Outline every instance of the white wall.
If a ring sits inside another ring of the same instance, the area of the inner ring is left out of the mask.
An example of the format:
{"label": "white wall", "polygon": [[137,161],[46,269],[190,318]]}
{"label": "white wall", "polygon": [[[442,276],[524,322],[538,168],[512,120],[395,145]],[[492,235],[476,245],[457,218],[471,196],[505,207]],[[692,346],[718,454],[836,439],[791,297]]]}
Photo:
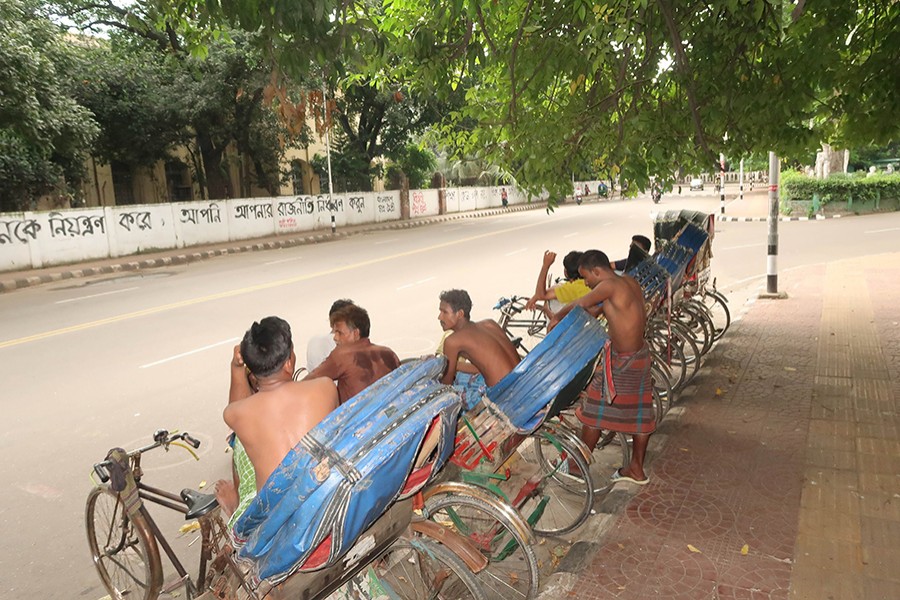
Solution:
{"label": "white wall", "polygon": [[410,190],[410,214],[411,218],[415,218],[427,216],[439,215],[439,192],[435,189],[428,189],[426,190]]}
{"label": "white wall", "polygon": [[154,204],[150,205],[108,207],[104,209],[107,216],[110,257],[124,256],[157,250],[177,247],[172,204]]}
{"label": "white wall", "polygon": [[[399,190],[328,195],[240,199],[58,210],[46,212],[0,213],[0,271],[13,271],[170,249],[331,228],[332,213],[337,227],[398,220],[401,215]],[[446,209],[449,213],[501,206],[501,187],[485,188],[450,188],[445,191]],[[438,190],[410,190],[410,217],[415,218],[439,214]],[[510,205],[527,202],[525,194],[512,186],[506,186]]]}

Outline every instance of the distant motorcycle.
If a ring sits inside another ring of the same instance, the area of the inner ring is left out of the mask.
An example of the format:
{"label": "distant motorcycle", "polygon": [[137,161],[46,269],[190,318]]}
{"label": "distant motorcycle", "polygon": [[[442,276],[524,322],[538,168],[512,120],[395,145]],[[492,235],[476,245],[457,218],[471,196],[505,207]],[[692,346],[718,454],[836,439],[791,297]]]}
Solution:
{"label": "distant motorcycle", "polygon": [[660,202],[661,198],[661,189],[659,188],[654,187],[651,191],[651,196],[653,203],[657,204]]}

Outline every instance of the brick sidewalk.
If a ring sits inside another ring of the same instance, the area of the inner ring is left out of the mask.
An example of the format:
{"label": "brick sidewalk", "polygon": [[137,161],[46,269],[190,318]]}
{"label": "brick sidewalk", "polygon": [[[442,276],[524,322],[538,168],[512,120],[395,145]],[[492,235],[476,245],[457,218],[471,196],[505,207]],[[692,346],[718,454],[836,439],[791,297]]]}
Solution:
{"label": "brick sidewalk", "polygon": [[758,300],[710,354],[696,385],[683,396],[681,415],[671,414],[659,429],[666,441],[651,451],[651,484],[643,488],[630,487],[633,494],[570,589],[549,597],[589,599],[624,598],[719,599],[730,598],[865,599],[900,598],[900,320],[900,253],[833,263],[804,270],[797,280],[781,281],[787,300]]}

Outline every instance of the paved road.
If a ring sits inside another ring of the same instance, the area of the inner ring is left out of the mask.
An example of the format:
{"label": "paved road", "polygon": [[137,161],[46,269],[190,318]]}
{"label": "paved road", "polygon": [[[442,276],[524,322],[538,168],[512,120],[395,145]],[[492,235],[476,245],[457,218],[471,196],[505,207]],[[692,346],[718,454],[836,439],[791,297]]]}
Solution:
{"label": "paved road", "polygon": [[[274,313],[292,322],[300,361],[309,336],[327,331],[327,309],[333,299],[348,296],[369,310],[373,320],[372,339],[408,356],[432,351],[440,332],[436,319],[438,293],[453,286],[469,289],[475,303],[474,318],[488,317],[498,296],[529,291],[544,250],[596,247],[623,254],[631,234],[650,232],[650,211],[686,207],[718,211],[718,197],[699,195],[652,205],[647,199],[563,207],[551,215],[536,210],[485,219],[456,221],[412,230],[375,232],[331,243],[230,256],[184,266],[138,273],[64,282],[0,295],[0,381],[4,382],[0,475],[7,484],[0,492],[0,522],[6,538],[0,553],[0,598],[98,598],[104,595],[87,557],[82,515],[91,463],[101,460],[109,446],[138,446],[158,427],[186,429],[204,441],[199,464],[179,453],[156,456],[146,462],[147,481],[175,490],[227,475],[221,414],[227,391],[227,366],[233,345],[252,320]],[[893,250],[900,214],[829,221],[781,224],[782,268],[786,273],[837,256],[856,256]],[[764,279],[766,223],[719,223],[714,249],[714,274],[739,306]],[[179,523],[175,518],[161,522],[165,531],[175,531]]]}

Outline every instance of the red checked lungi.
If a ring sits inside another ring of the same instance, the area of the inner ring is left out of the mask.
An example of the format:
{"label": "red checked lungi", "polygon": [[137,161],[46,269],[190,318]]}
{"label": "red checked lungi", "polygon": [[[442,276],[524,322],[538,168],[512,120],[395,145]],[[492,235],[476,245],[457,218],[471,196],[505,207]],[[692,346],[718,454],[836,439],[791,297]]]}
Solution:
{"label": "red checked lungi", "polygon": [[603,351],[603,357],[598,363],[576,415],[581,422],[589,427],[631,434],[649,434],[656,430],[656,414],[653,406],[650,351],[646,343],[642,349],[632,353],[615,353],[608,341]]}

